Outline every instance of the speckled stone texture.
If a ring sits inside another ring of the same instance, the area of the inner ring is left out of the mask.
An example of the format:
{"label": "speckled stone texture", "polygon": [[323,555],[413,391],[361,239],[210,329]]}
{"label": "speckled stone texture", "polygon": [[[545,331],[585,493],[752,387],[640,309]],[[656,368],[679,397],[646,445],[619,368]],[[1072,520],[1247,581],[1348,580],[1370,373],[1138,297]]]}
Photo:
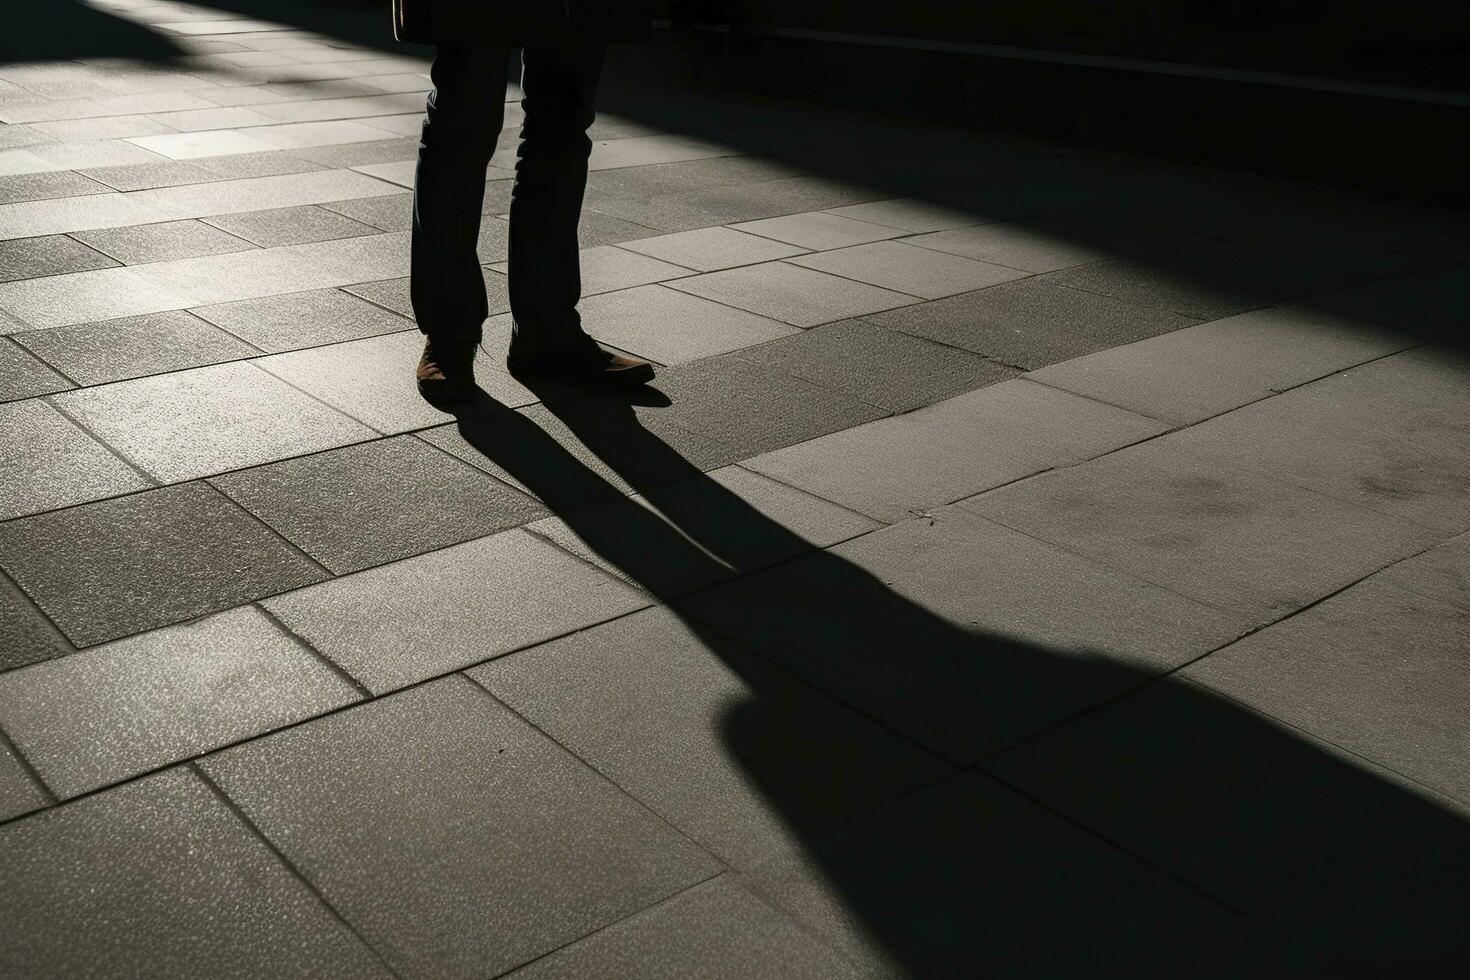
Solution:
{"label": "speckled stone texture", "polygon": [[401,974],[468,979],[497,975],[717,873],[716,862],[590,769],[461,677],[452,677],[223,754],[203,766],[263,832]]}
{"label": "speckled stone texture", "polygon": [[7,886],[0,892],[0,973],[18,980],[56,976],[109,978],[154,977],[282,978],[359,980],[392,976],[375,956],[357,940],[201,780],[186,769],[175,769],[0,828],[0,871]]}

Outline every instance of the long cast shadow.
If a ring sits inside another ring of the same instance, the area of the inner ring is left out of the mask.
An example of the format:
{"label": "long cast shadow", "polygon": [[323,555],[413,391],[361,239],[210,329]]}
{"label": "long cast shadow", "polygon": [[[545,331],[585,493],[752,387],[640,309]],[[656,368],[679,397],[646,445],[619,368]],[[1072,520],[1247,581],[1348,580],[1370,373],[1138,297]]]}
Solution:
{"label": "long cast shadow", "polygon": [[[661,515],[623,496],[528,418],[486,397],[458,414],[459,430],[471,444],[544,501],[596,556],[651,592],[756,692],[720,720],[727,748],[800,844],[805,857],[742,870],[752,887],[809,922],[837,946],[882,965],[885,975],[927,977],[1114,975],[1125,976],[1382,975],[1470,963],[1470,944],[1460,927],[1470,860],[1470,832],[1462,814],[1353,764],[1219,697],[1101,655],[1055,650],[982,630],[962,628],[906,598],[852,561],[810,545],[693,466],[642,424],[629,400],[536,385],[543,404]],[[836,818],[833,801],[860,801],[873,792],[863,764],[830,766],[790,743],[797,729],[780,716],[791,700],[771,688],[771,665],[855,709],[931,753],[940,782],[866,816]],[[1092,839],[1093,832],[1135,854],[1140,862]],[[1088,710],[1124,694],[1119,709]],[[1027,740],[1080,715],[1053,735]],[[1026,795],[1069,816],[1039,810]]]}

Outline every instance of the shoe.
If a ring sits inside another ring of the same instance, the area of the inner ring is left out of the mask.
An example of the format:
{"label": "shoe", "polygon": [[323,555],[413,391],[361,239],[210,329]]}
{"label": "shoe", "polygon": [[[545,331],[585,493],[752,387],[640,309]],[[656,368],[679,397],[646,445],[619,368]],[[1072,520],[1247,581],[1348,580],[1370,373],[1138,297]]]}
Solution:
{"label": "shoe", "polygon": [[476,389],[473,373],[473,365],[476,343],[440,341],[437,345],[431,337],[426,342],[415,372],[416,383],[420,394],[432,404],[438,405],[465,401],[472,397]]}
{"label": "shoe", "polygon": [[549,378],[577,386],[602,390],[630,390],[651,382],[655,375],[654,366],[649,362],[604,350],[590,339],[586,346],[571,349],[561,348],[529,355],[512,350],[507,358],[507,368],[513,375]]}

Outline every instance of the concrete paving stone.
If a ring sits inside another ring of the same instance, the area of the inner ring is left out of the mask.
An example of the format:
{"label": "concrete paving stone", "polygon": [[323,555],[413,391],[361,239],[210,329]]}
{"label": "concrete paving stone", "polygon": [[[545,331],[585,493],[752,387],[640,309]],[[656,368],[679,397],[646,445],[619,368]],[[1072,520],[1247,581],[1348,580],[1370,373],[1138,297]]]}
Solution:
{"label": "concrete paving stone", "polygon": [[1424,553],[1398,563],[1379,573],[1374,580],[1464,609],[1470,609],[1470,533],[1453,539]]}
{"label": "concrete paving stone", "polygon": [[[497,217],[482,216],[477,241],[477,253],[480,264],[503,263],[508,259],[509,235],[508,221]],[[500,271],[504,272],[503,266],[496,266]]]}
{"label": "concrete paving stone", "polygon": [[647,515],[631,510],[622,499],[588,505],[594,509],[544,518],[528,525],[529,530],[661,599],[678,595],[862,534],[880,525],[873,520],[737,466],[729,466],[632,496],[630,501],[647,509]]}
{"label": "concrete paving stone", "polygon": [[539,503],[419,440],[397,437],[298,458],[213,478],[213,484],[338,575],[408,557],[518,526],[542,517],[547,511]]}
{"label": "concrete paving stone", "polygon": [[416,331],[401,331],[380,336],[275,355],[255,361],[259,367],[349,416],[386,435],[439,424],[445,420],[445,413],[424,400],[415,386],[413,369],[423,348],[423,337]]}
{"label": "concrete paving stone", "polygon": [[601,245],[616,244],[648,237],[654,229],[589,209],[584,209],[581,215],[578,232],[580,246],[584,249]]}
{"label": "concrete paving stone", "polygon": [[1,901],[8,940],[0,957],[0,969],[16,979],[55,976],[127,977],[308,978],[387,978],[393,975],[208,787],[187,769],[174,769],[1,828],[0,868],[9,884]]}
{"label": "concrete paving stone", "polygon": [[590,194],[587,206],[591,209],[669,233],[748,221],[817,208],[851,192],[842,192],[820,185],[813,189],[805,178],[785,178],[778,180],[733,186],[722,186],[674,194],[659,194],[645,198],[609,198]]}
{"label": "concrete paving stone", "polygon": [[586,330],[605,342],[665,364],[675,364],[725,352],[798,332],[789,325],[656,285],[648,285],[587,297],[579,306]]}
{"label": "concrete paving stone", "polygon": [[1181,315],[1132,305],[1052,283],[1040,276],[865,317],[884,327],[978,353],[1016,367],[1028,370],[1188,326],[1199,321]]}
{"label": "concrete paving stone", "polygon": [[252,243],[196,220],[184,220],[138,225],[130,227],[74,232],[71,236],[92,248],[128,265],[162,262],[178,259],[238,252],[251,249]]}
{"label": "concrete paving stone", "polygon": [[888,330],[857,318],[828,324],[782,339],[742,349],[741,359],[796,376],[895,413],[911,411],[1016,376],[1018,371],[975,355]]}
{"label": "concrete paving stone", "polygon": [[43,401],[32,399],[0,405],[0,416],[6,436],[0,452],[0,520],[139,490],[151,485],[149,481]]}
{"label": "concrete paving stone", "polygon": [[[328,170],[216,181],[209,183],[136,192],[126,197],[135,205],[145,207],[153,213],[175,218],[192,218],[276,208],[320,204],[395,193],[395,188],[364,175],[344,170]],[[3,212],[0,212],[0,229],[4,226]]]}
{"label": "concrete paving stone", "polygon": [[42,237],[14,239],[0,242],[0,282],[10,282],[38,277],[115,267],[119,264],[115,259],[64,235],[52,235]]}
{"label": "concrete paving stone", "polygon": [[401,234],[380,234],[355,238],[281,246],[230,254],[175,260],[134,267],[139,276],[177,295],[189,297],[184,307],[200,306],[377,280],[406,275],[409,270],[409,236]]}
{"label": "concrete paving stone", "polygon": [[[277,617],[377,695],[636,610],[649,602],[642,594],[575,557],[517,528],[270,599],[264,604]],[[435,629],[426,633],[423,623],[432,621]]]}
{"label": "concrete paving stone", "polygon": [[48,170],[79,170],[109,166],[157,162],[159,157],[124,140],[98,140],[96,141],[47,143],[30,147],[27,151],[42,162]]}
{"label": "concrete paving stone", "polygon": [[216,175],[203,168],[183,162],[163,160],[159,162],[112,167],[97,168],[86,171],[85,176],[115,190],[125,192],[198,183],[218,179]]}
{"label": "concrete paving stone", "polygon": [[[394,162],[371,163],[353,166],[353,170],[411,190],[415,184],[417,163],[413,160],[399,160]],[[487,179],[493,181],[510,179],[515,175],[513,170],[492,165],[487,168]]]}
{"label": "concrete paving stone", "polygon": [[1035,273],[1052,272],[1110,258],[1109,253],[1089,244],[1086,235],[1071,233],[1060,227],[1037,227],[1027,224],[996,223],[916,235],[905,240],[907,244],[937,250],[983,262]]}
{"label": "concrete paving stone", "polygon": [[1026,276],[1023,272],[956,256],[916,248],[900,242],[882,241],[788,259],[793,264],[930,299],[935,299],[983,288]]}
{"label": "concrete paving stone", "polygon": [[804,980],[855,980],[869,975],[738,884],[733,876],[724,875],[553,953],[507,975],[507,980],[549,980],[595,976],[611,980],[672,980],[694,976],[720,980],[754,980],[775,976]]}
{"label": "concrete paving stone", "polygon": [[658,133],[654,135],[593,142],[588,169],[599,170],[667,163],[721,156],[739,155],[739,151],[731,147],[679,134]]}
{"label": "concrete paving stone", "polygon": [[1207,891],[1256,922],[1268,921],[1313,958],[1307,974],[1431,972],[1470,956],[1462,921],[1452,910],[1464,905],[1470,850],[1464,809],[1370,762],[1182,682],[1156,686],[1097,711],[991,761],[986,766],[1021,792],[1153,864]]}
{"label": "concrete paving stone", "polygon": [[917,200],[901,198],[874,201],[826,209],[835,215],[891,227],[912,233],[924,233],[980,224],[988,220],[984,215]]}
{"label": "concrete paving stone", "polygon": [[326,166],[306,158],[302,155],[285,151],[260,152],[199,158],[190,164],[213,174],[218,178],[229,180],[282,175],[328,169]]}
{"label": "concrete paving stone", "polygon": [[262,350],[278,352],[333,343],[409,329],[412,323],[338,289],[320,289],[269,296],[196,308],[192,312]]}
{"label": "concrete paving stone", "polygon": [[1270,289],[1215,279],[1185,267],[1170,267],[1166,261],[1154,262],[1124,259],[1087,265],[1047,274],[1045,280],[1128,303],[1205,320],[1212,320],[1274,304],[1280,300],[1280,294]]}
{"label": "concrete paving stone", "polygon": [[732,456],[720,462],[733,462],[867,422],[888,414],[883,410],[851,397],[741,359],[738,352],[687,364],[661,374],[656,385],[674,404],[663,412],[671,423],[693,432],[725,448]]}
{"label": "concrete paving stone", "polygon": [[149,118],[163,125],[167,131],[180,132],[193,132],[269,125],[276,121],[270,115],[245,107],[233,106],[204,108],[149,115]]}
{"label": "concrete paving stone", "polygon": [[804,249],[723,227],[714,227],[624,242],[620,247],[703,272],[759,263],[801,254]]}
{"label": "concrete paving stone", "polygon": [[[207,772],[336,909],[378,948],[399,975],[466,978],[498,975],[717,874],[718,864],[465,679],[456,676],[225,752],[204,763]],[[412,734],[414,752],[403,752],[403,735]],[[306,778],[281,779],[289,771]]]}
{"label": "concrete paving stone", "polygon": [[1470,804],[1470,770],[1463,747],[1470,743],[1470,728],[1462,708],[1470,694],[1466,661],[1470,654],[1470,612],[1396,588],[1379,575],[1373,577],[1289,619],[1231,645],[1184,669],[1183,675],[1272,717],[1373,761],[1466,804]]}
{"label": "concrete paving stone", "polygon": [[685,616],[739,642],[763,658],[960,765],[967,765],[1239,637],[1246,621],[950,506],[676,601]]}
{"label": "concrete paving stone", "polygon": [[206,219],[206,223],[259,246],[266,247],[332,240],[378,233],[379,229],[355,221],[317,206],[306,206],[222,215]]}
{"label": "concrete paving stone", "polygon": [[61,375],[8,338],[0,337],[0,402],[5,402],[32,398],[42,395],[75,387],[72,381]]}
{"label": "concrete paving stone", "polygon": [[671,287],[718,302],[805,327],[912,304],[918,301],[916,297],[780,262],[772,262],[695,276],[669,283]]}
{"label": "concrete paving stone", "polygon": [[139,468],[163,482],[175,482],[250,466],[372,438],[376,433],[246,362],[233,362],[52,395],[61,409]]}
{"label": "concrete paving stone", "polygon": [[[1300,955],[1269,926],[1238,916],[1189,885],[1167,876],[983,775],[968,774],[926,791],[815,842],[807,859],[777,862],[741,879],[876,977],[960,977],[1042,975],[1136,976],[1185,974],[1219,978],[1304,968]],[[1133,930],[1140,916],[1149,923],[1150,942],[1140,944]],[[1051,925],[1058,915],[1070,923],[1063,937]],[[1003,882],[1004,888],[976,888],[976,882]]]}
{"label": "concrete paving stone", "polygon": [[0,676],[0,724],[53,792],[64,800],[354,702],[361,696],[345,678],[296,642],[253,606],[244,606],[197,621],[150,632]]}
{"label": "concrete paving stone", "polygon": [[1263,473],[1192,453],[1172,436],[988,493],[960,504],[967,510],[1261,624],[1288,614],[1434,542],[1436,536],[1422,528],[1291,484]]}
{"label": "concrete paving stone", "polygon": [[173,128],[146,115],[121,115],[82,119],[47,121],[31,124],[34,129],[60,141],[71,142],[119,139],[126,137],[147,136],[174,132]]}
{"label": "concrete paving stone", "polygon": [[278,122],[296,122],[332,120],[391,114],[424,110],[427,90],[433,86],[427,79],[419,78],[422,86],[421,90],[402,93],[387,93],[355,97],[289,101],[266,104],[256,111]]}
{"label": "concrete paving stone", "polygon": [[1413,341],[1387,332],[1366,329],[1353,322],[1301,309],[1273,307],[1221,319],[1051,365],[1028,375],[1031,379],[1177,424],[1194,423],[1338,371],[1402,350]]}
{"label": "concrete paving stone", "polygon": [[76,645],[86,646],[204,615],[326,578],[326,574],[217,491],[201,483],[188,483],[15,520],[0,525],[0,564]]}
{"label": "concrete paving stone", "polygon": [[0,740],[0,821],[8,821],[46,806],[50,801],[42,790],[29,775],[13,751]]}
{"label": "concrete paving stone", "polygon": [[412,225],[412,194],[390,194],[383,196],[341,201],[327,202],[322,205],[330,210],[388,232],[408,231]]}
{"label": "concrete paving stone", "polygon": [[171,216],[138,200],[132,195],[92,193],[85,196],[21,202],[0,205],[0,240],[32,237],[101,228],[118,227],[161,220]]}
{"label": "concrete paving stone", "polygon": [[1470,270],[1450,268],[1437,272],[1397,276],[1383,281],[1363,284],[1347,289],[1324,293],[1299,301],[1299,306],[1343,317],[1366,325],[1391,329],[1415,338],[1443,341],[1462,346],[1464,333],[1463,298],[1470,283]]}
{"label": "concrete paving stone", "polygon": [[349,168],[372,164],[392,163],[415,160],[417,155],[418,138],[398,137],[329,146],[303,148],[298,151],[298,155],[321,164],[337,168]]}
{"label": "concrete paving stone", "polygon": [[[27,125],[21,124],[2,124],[0,128],[0,149],[16,149],[54,141],[54,138]],[[3,90],[0,90],[0,97],[3,97]]]}
{"label": "concrete paving stone", "polygon": [[19,333],[16,341],[82,385],[94,385],[190,368],[257,355],[260,350],[184,311],[168,311],[154,314]]}
{"label": "concrete paving stone", "polygon": [[[577,432],[544,405],[528,405],[512,413],[501,408],[465,414],[462,424],[438,427],[418,434],[427,441],[546,503],[555,512],[616,499],[619,495],[689,479],[692,475],[727,464],[735,458],[728,449],[670,423],[661,411],[624,409],[610,413],[611,403],[576,403],[577,417],[563,409],[578,427]],[[589,447],[589,440],[611,456],[611,465]],[[638,446],[634,449],[617,449],[617,444]]]}
{"label": "concrete paving stone", "polygon": [[[486,181],[481,207],[481,214],[508,215],[510,210],[514,181],[497,179]],[[584,207],[583,218],[589,213]]]}
{"label": "concrete paving stone", "polygon": [[937,506],[1053,468],[1069,466],[1158,434],[1167,428],[1152,419],[1017,378],[971,392],[921,410],[842,431],[750,459],[746,465],[769,476],[886,522],[899,521]]}
{"label": "concrete paving stone", "polygon": [[620,169],[591,171],[588,177],[588,199],[638,199],[736,185],[743,185],[801,175],[806,171],[783,162],[758,156],[724,156],[704,159]]}
{"label": "concrete paving stone", "polygon": [[[580,253],[582,290],[582,295],[588,297],[599,294],[693,275],[690,269],[609,245],[582,249]],[[502,273],[508,272],[508,262],[495,262],[488,267]]]}
{"label": "concrete paving stone", "polygon": [[898,237],[907,233],[901,230],[845,217],[822,211],[812,211],[739,223],[731,227],[735,229],[812,250],[823,250],[841,248]]}
{"label": "concrete paving stone", "polygon": [[664,608],[655,608],[487,664],[470,672],[501,701],[730,865],[747,869],[775,854],[799,854],[806,839],[953,771],[937,759],[715,637],[694,629]]}
{"label": "concrete paving stone", "polygon": [[1397,354],[1343,372],[1188,429],[1177,436],[1181,447],[1219,459],[1230,465],[1262,470],[1290,482],[1381,513],[1454,534],[1470,528],[1470,431],[1463,422],[1470,411],[1470,387],[1464,366]]}
{"label": "concrete paving stone", "polygon": [[347,292],[409,318],[413,317],[409,276],[397,279],[349,285],[340,288]]}
{"label": "concrete paving stone", "polygon": [[110,187],[80,174],[67,171],[46,173],[37,173],[0,177],[0,205],[5,205],[30,201],[78,197],[109,192]]}
{"label": "concrete paving stone", "polygon": [[[0,575],[0,671],[7,671],[28,664],[42,662],[74,652],[72,646],[26,595],[6,575]],[[0,741],[0,755],[5,755],[8,751]],[[0,804],[0,811],[6,810],[6,804]],[[9,819],[0,813],[0,820]],[[0,769],[6,768],[1,762]]]}
{"label": "concrete paving stone", "polygon": [[[421,131],[424,114],[421,110],[411,113],[370,117],[364,117],[358,120],[364,128],[378,130],[380,139],[382,133],[396,134],[401,137],[417,136]],[[359,63],[354,63],[349,67],[356,67]]]}

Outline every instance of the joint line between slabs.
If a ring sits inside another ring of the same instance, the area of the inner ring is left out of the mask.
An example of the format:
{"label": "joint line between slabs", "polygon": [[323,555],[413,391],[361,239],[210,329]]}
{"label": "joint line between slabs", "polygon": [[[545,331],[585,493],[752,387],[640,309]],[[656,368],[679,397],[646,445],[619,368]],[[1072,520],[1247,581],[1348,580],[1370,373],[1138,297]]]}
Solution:
{"label": "joint line between slabs", "polygon": [[285,869],[303,885],[329,914],[370,953],[391,976],[402,979],[402,975],[387,959],[326,897],[320,889],[306,876],[223,789],[205,771],[196,760],[187,763],[187,767],[201,780],[210,791],[245,827],[249,832],[265,845]]}

